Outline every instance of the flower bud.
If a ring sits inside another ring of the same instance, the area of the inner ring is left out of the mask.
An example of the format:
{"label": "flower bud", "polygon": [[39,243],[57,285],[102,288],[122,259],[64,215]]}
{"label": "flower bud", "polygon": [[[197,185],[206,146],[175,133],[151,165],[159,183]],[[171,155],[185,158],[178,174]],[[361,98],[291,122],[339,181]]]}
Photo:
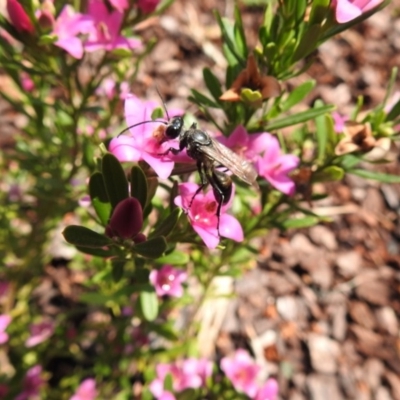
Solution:
{"label": "flower bud", "polygon": [[143,223],[143,217],[142,210],[141,206],[139,202],[136,198],[127,198],[122,201],[116,206],[112,215],[108,226],[106,229],[106,233],[109,237],[112,231],[113,236],[117,236],[126,239],[135,237],[140,231],[142,227]]}
{"label": "flower bud", "polygon": [[19,33],[34,33],[35,29],[28,15],[25,11],[21,4],[16,0],[7,0],[7,10],[9,17],[11,23]]}
{"label": "flower bud", "polygon": [[161,0],[138,0],[137,2],[137,6],[142,12],[146,13],[150,13],[154,11],[157,7],[157,6],[160,1]]}

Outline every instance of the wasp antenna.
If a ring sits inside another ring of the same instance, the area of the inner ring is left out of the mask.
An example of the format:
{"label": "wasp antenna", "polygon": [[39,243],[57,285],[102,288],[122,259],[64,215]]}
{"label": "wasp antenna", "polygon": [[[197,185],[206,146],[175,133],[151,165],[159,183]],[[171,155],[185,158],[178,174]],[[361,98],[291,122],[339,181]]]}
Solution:
{"label": "wasp antenna", "polygon": [[129,126],[121,131],[118,135],[117,137],[119,137],[127,131],[131,129],[132,128],[148,123],[161,123],[165,125],[167,125],[168,124],[164,121],[158,120],[146,120],[148,121],[143,121],[133,125]]}
{"label": "wasp antenna", "polygon": [[164,110],[166,114],[168,120],[170,120],[169,114],[168,113],[167,108],[165,103],[157,86],[158,85],[155,85],[156,89],[157,92],[160,98],[163,105]]}

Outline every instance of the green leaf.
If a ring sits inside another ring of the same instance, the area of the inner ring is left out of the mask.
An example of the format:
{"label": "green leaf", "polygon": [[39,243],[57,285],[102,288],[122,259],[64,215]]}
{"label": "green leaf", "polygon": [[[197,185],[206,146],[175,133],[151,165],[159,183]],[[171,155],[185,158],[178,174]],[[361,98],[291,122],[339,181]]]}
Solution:
{"label": "green leaf", "polygon": [[235,14],[234,35],[236,48],[235,49],[240,55],[243,60],[247,60],[248,56],[248,51],[247,47],[245,34],[244,30],[241,16],[241,12],[238,6],[236,6],[235,9]]}
{"label": "green leaf", "polygon": [[352,174],[368,179],[376,180],[385,183],[400,183],[400,175],[393,175],[371,171],[360,169],[355,169],[347,171],[347,172],[351,174]]}
{"label": "green leaf", "polygon": [[156,319],[158,314],[158,299],[156,294],[154,290],[150,291],[142,291],[139,296],[139,304],[143,317],[148,321],[152,321]]}
{"label": "green leaf", "polygon": [[319,222],[319,218],[315,216],[307,216],[305,217],[293,219],[289,219],[284,222],[283,222],[281,226],[285,229],[294,228],[296,229],[310,227],[315,225]]}
{"label": "green leaf", "polygon": [[78,250],[83,253],[103,258],[108,258],[113,256],[114,254],[114,250],[112,249],[95,248],[87,247],[80,246],[76,245],[77,250]]}
{"label": "green leaf", "polygon": [[177,207],[173,209],[173,210],[168,216],[168,217],[163,220],[154,230],[154,231],[150,233],[149,238],[153,238],[161,236],[165,237],[169,235],[175,227],[179,219],[182,214],[182,209],[181,209]]}
{"label": "green leaf", "polygon": [[322,23],[326,17],[328,12],[329,12],[329,5],[331,1],[332,0],[313,0],[312,5],[312,7],[310,13],[309,22],[311,25],[315,24]]}
{"label": "green leaf", "polygon": [[314,51],[317,46],[319,39],[320,35],[323,30],[322,26],[319,24],[314,24],[309,26],[300,39],[300,41],[292,57],[292,64],[307,56]]}
{"label": "green leaf", "polygon": [[80,301],[87,304],[98,305],[103,305],[107,302],[111,300],[110,296],[102,294],[103,293],[83,293],[79,298]]}
{"label": "green leaf", "polygon": [[151,115],[151,120],[161,119],[165,117],[164,116],[165,111],[160,107],[156,107],[153,111]]}
{"label": "green leaf", "polygon": [[317,182],[334,181],[338,181],[343,179],[345,172],[343,169],[337,166],[329,166],[319,171],[317,171],[313,176],[313,181]]}
{"label": "green leaf", "polygon": [[63,235],[66,241],[77,246],[93,248],[101,248],[112,244],[112,242],[109,238],[90,229],[82,226],[72,225],[65,228],[63,232]]}
{"label": "green leaf", "polygon": [[[328,141],[328,128],[326,122],[325,115],[321,114],[315,118],[316,130],[317,145],[318,150],[317,161],[320,165],[324,164]],[[315,103],[314,108],[317,109],[323,107],[323,102],[318,99]]]}
{"label": "green leaf", "polygon": [[131,196],[137,199],[141,205],[143,211],[145,208],[147,203],[148,191],[147,179],[142,169],[138,166],[133,166],[131,170],[130,181],[131,179]]}
{"label": "green leaf", "polygon": [[111,211],[111,205],[109,201],[106,189],[104,183],[103,176],[100,172],[96,172],[90,177],[89,186],[89,192],[92,204],[94,208],[97,215],[104,226],[108,223]]}
{"label": "green leaf", "polygon": [[309,80],[294,89],[289,95],[286,100],[282,101],[280,105],[279,105],[282,112],[288,111],[291,108],[295,105],[301,102],[310,92],[315,86],[317,81],[313,80]]}
{"label": "green leaf", "polygon": [[340,166],[347,171],[354,168],[357,165],[362,161],[361,155],[347,154],[341,157],[340,158],[340,162],[341,160]]}
{"label": "green leaf", "polygon": [[192,101],[201,106],[204,106],[214,108],[219,108],[219,105],[209,98],[201,93],[194,89],[191,89],[192,94],[193,95],[188,98]]}
{"label": "green leaf", "polygon": [[[240,53],[240,49],[237,48],[235,41],[236,40],[235,36],[234,27],[230,19],[226,18],[222,18],[217,11],[215,14],[219,25],[221,30],[222,37],[224,45],[223,46],[224,52],[227,57],[229,65],[233,65],[238,62],[244,65],[246,58],[242,57]],[[229,53],[227,54],[226,49]]]}
{"label": "green leaf", "polygon": [[187,265],[188,264],[190,259],[188,254],[177,250],[174,250],[173,252],[157,259],[156,262],[160,264],[183,265]]}
{"label": "green leaf", "polygon": [[[318,116],[323,114],[332,112],[336,107],[332,105],[326,105],[326,106],[315,108],[289,116],[285,116],[284,118],[280,118],[272,121],[263,126],[262,129],[268,131],[272,131],[286,127],[302,123],[317,117]],[[259,131],[260,127],[256,127],[258,128],[254,131]],[[254,130],[251,128],[252,131]]]}
{"label": "green leaf", "polygon": [[219,98],[222,94],[221,84],[217,78],[211,71],[209,68],[204,68],[203,71],[203,78],[208,89],[211,94],[218,103],[219,99]]}
{"label": "green leaf", "polygon": [[124,274],[125,264],[126,264],[126,260],[117,259],[113,259],[112,261],[111,259],[112,269],[112,277],[114,282],[119,282],[122,278]]}
{"label": "green leaf", "polygon": [[391,109],[389,113],[387,115],[385,120],[387,121],[391,121],[397,118],[400,114],[400,99]]}
{"label": "green leaf", "polygon": [[129,197],[129,193],[128,182],[124,171],[120,163],[116,157],[110,153],[108,153],[103,156],[102,161],[102,172],[105,186],[108,197],[111,203],[113,210],[118,203],[125,199]]}
{"label": "green leaf", "polygon": [[165,252],[167,248],[167,244],[165,238],[160,236],[148,240],[144,242],[135,245],[134,250],[140,255],[147,258],[157,258],[161,256]]}
{"label": "green leaf", "polygon": [[149,323],[149,330],[156,333],[160,336],[170,341],[175,341],[179,339],[179,335],[177,333],[173,328],[173,327],[166,323],[161,324],[163,325],[153,323]]}

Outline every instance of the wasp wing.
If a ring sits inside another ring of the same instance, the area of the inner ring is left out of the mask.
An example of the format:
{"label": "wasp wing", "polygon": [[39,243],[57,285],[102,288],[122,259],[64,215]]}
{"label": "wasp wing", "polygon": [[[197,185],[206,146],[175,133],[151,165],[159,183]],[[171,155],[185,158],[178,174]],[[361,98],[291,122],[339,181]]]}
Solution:
{"label": "wasp wing", "polygon": [[211,138],[212,145],[208,146],[199,146],[198,151],[204,154],[211,160],[225,167],[242,180],[250,185],[255,185],[255,182],[258,175],[257,172],[252,164],[219,142]]}

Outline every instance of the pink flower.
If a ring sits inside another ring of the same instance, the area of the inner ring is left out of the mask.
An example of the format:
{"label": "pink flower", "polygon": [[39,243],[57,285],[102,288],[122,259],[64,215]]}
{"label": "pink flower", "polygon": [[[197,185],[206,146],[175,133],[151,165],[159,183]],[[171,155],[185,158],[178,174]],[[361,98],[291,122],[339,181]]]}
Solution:
{"label": "pink flower", "polygon": [[258,374],[260,370],[260,368],[245,350],[240,349],[235,352],[234,358],[225,357],[220,361],[221,368],[236,390],[244,393],[253,399],[257,394],[259,389],[256,380]]}
{"label": "pink flower", "polygon": [[37,324],[30,325],[30,334],[31,336],[27,339],[25,343],[26,347],[33,347],[47,340],[54,332],[54,326],[52,322],[48,321],[44,321]]}
{"label": "pink flower", "polygon": [[126,38],[120,35],[120,31],[124,16],[122,12],[115,10],[110,12],[104,2],[100,0],[89,0],[88,9],[88,14],[92,17],[94,24],[94,29],[89,32],[88,40],[86,42],[84,46],[86,51],[93,52],[93,51],[102,50],[111,51],[118,48],[135,49],[142,46],[140,39],[130,38]]}
{"label": "pink flower", "polygon": [[128,0],[109,0],[110,4],[117,10],[120,12],[122,12],[129,7],[129,3]]}
{"label": "pink flower", "polygon": [[174,297],[181,297],[183,293],[182,283],[187,279],[187,272],[175,268],[170,265],[164,265],[160,270],[154,269],[150,272],[149,280],[151,284],[155,287],[156,292],[158,296],[168,295]]}
{"label": "pink flower", "polygon": [[173,389],[175,392],[179,392],[189,388],[198,388],[204,386],[207,378],[212,374],[212,363],[204,359],[189,358],[188,359],[169,364],[160,364],[156,366],[157,377],[150,385],[150,390],[157,400],[163,400],[176,399],[170,392],[164,390],[164,380],[169,373],[172,377],[173,385]]}
{"label": "pink flower", "polygon": [[[171,146],[171,142],[178,148],[177,141],[170,141],[162,143],[155,130],[156,123],[147,123],[129,129],[131,136],[125,135],[112,139],[109,145],[109,151],[122,162],[127,161],[135,161],[144,160],[152,167],[159,177],[164,179],[169,177],[173,169],[175,156],[171,154],[163,156],[159,155],[165,153]],[[125,102],[125,115],[128,127],[144,121],[151,120],[151,114],[156,107],[156,103],[152,101],[143,101],[133,95],[127,95]]]}
{"label": "pink flower", "polygon": [[153,12],[156,8],[160,1],[161,0],[138,0],[136,5],[137,5],[138,8],[145,13],[149,13]]}
{"label": "pink flower", "polygon": [[0,281],[0,296],[1,298],[4,294],[5,295],[9,288],[10,284],[8,282],[4,281]]}
{"label": "pink flower", "polygon": [[96,386],[96,382],[95,380],[91,378],[86,378],[88,379],[83,380],[72,397],[70,397],[70,400],[93,400],[96,398],[97,394]]}
{"label": "pink flower", "polygon": [[268,134],[268,147],[262,158],[258,158],[256,162],[256,167],[258,171],[259,175],[263,176],[274,187],[287,195],[293,195],[295,190],[295,183],[288,177],[288,173],[295,169],[299,163],[299,159],[297,156],[288,154],[282,154],[281,151],[278,139],[273,136]]}
{"label": "pink flower", "polygon": [[336,112],[332,112],[332,117],[334,121],[334,129],[336,133],[341,133],[344,131],[345,127],[345,122],[348,121],[349,118],[347,116],[343,116],[340,114]]}
{"label": "pink flower", "polygon": [[113,100],[117,94],[120,99],[125,99],[129,92],[129,86],[128,82],[121,82],[118,87],[116,81],[112,78],[105,78],[102,82],[100,86],[97,88],[96,93],[98,95],[106,96],[109,100]]}
{"label": "pink flower", "polygon": [[3,344],[7,342],[9,338],[9,335],[5,332],[12,319],[11,316],[10,316],[6,314],[2,314],[4,315],[0,315],[0,344]]}
{"label": "pink flower", "polygon": [[279,389],[277,380],[272,378],[271,378],[269,379],[268,379],[264,386],[261,387],[258,391],[256,396],[254,400],[276,400],[277,398],[278,393]]}
{"label": "pink flower", "polygon": [[35,30],[35,29],[28,15],[18,0],[7,0],[7,10],[11,23],[19,33],[28,33],[32,34]]}
{"label": "pink flower", "polygon": [[243,231],[237,219],[232,216],[227,214],[226,211],[230,206],[234,193],[231,194],[231,200],[225,205],[221,207],[219,226],[219,234],[217,229],[218,219],[216,215],[218,204],[211,189],[205,194],[199,193],[193,198],[199,186],[193,183],[184,183],[179,185],[179,191],[180,195],[175,198],[175,204],[185,210],[188,215],[190,223],[194,229],[202,239],[208,248],[212,249],[216,247],[220,240],[219,235],[240,242],[244,240]]}
{"label": "pink flower", "polygon": [[53,44],[63,49],[76,59],[81,59],[83,55],[83,47],[81,39],[77,37],[80,34],[86,34],[93,30],[94,28],[92,19],[88,16],[77,13],[74,10],[71,5],[65,5],[55,22],[55,25],[52,34],[56,35],[58,40]]}
{"label": "pink flower", "polygon": [[217,137],[216,139],[227,147],[246,159],[252,161],[256,161],[268,148],[270,142],[268,133],[249,134],[243,126],[239,124],[235,129],[230,135],[229,137],[221,136]]}
{"label": "pink flower", "polygon": [[33,81],[29,75],[26,72],[22,71],[20,77],[22,89],[26,92],[31,92],[35,87],[35,85]]}
{"label": "pink flower", "polygon": [[391,96],[388,100],[384,108],[385,113],[390,113],[390,112],[393,108],[400,100],[400,91],[398,90],[396,90]]}
{"label": "pink flower", "polygon": [[335,15],[338,23],[345,23],[350,21],[358,17],[364,13],[374,8],[383,2],[383,0],[333,0],[332,4],[335,10]]}
{"label": "pink flower", "polygon": [[24,379],[23,386],[23,391],[14,400],[29,400],[29,399],[39,395],[39,391],[44,382],[45,381],[41,378],[42,368],[39,364],[30,368],[27,372]]}

